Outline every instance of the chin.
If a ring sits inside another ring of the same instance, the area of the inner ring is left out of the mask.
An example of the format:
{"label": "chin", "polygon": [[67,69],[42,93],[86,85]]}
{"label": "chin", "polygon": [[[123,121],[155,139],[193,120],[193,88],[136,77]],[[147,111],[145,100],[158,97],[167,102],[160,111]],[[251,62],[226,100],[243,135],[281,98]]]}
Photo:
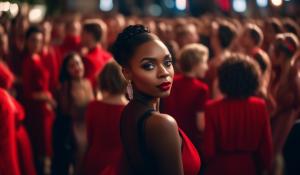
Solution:
{"label": "chin", "polygon": [[169,96],[170,95],[170,91],[166,91],[168,92],[162,92],[159,97],[160,98],[164,98]]}

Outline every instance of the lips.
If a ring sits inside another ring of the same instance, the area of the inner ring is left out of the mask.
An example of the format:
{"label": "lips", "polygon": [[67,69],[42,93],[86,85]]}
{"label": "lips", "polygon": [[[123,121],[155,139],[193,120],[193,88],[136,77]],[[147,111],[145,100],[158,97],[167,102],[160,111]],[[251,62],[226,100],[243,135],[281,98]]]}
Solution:
{"label": "lips", "polygon": [[157,87],[162,91],[168,91],[171,87],[171,82],[165,82],[163,83],[158,86]]}

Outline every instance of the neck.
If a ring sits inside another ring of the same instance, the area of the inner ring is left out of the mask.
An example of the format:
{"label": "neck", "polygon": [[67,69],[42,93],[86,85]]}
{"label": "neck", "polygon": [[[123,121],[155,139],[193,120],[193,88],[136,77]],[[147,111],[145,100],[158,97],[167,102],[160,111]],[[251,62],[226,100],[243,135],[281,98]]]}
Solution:
{"label": "neck", "polygon": [[101,47],[101,44],[97,42],[94,42],[90,43],[89,47],[88,45],[89,50],[95,49],[97,47]]}
{"label": "neck", "polygon": [[140,102],[149,107],[155,109],[153,110],[159,111],[159,107],[158,109],[159,103],[159,98],[153,97],[143,93],[136,90],[134,90],[133,93],[133,100]]}
{"label": "neck", "polygon": [[183,74],[187,77],[193,78],[197,77],[195,73],[193,72],[188,72]]}
{"label": "neck", "polygon": [[102,100],[104,101],[113,103],[118,104],[126,104],[127,101],[125,95],[123,94],[112,94],[108,92],[104,91],[102,93]]}

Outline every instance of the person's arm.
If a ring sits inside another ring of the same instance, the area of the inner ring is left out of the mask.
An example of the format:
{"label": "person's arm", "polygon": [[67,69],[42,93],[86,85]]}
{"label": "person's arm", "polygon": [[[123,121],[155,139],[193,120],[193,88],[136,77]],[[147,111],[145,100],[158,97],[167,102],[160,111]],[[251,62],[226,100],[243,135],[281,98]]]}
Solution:
{"label": "person's arm", "polygon": [[205,119],[204,114],[205,116],[204,112],[197,112],[196,115],[196,121],[197,129],[202,133],[204,132],[205,126]]}
{"label": "person's arm", "polygon": [[158,166],[158,175],[168,175],[166,174],[175,175],[183,175],[183,169],[181,151],[181,139],[179,135],[178,127],[176,121],[170,116],[164,114],[154,113],[153,116],[148,119],[145,125],[146,144],[147,148],[153,156]]}

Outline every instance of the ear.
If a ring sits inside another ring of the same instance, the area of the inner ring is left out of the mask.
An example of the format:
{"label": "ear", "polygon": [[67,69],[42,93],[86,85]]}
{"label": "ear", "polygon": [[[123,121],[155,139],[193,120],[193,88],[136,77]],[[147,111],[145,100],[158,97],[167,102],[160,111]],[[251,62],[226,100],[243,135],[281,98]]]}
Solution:
{"label": "ear", "polygon": [[126,80],[129,81],[127,80],[132,80],[132,78],[131,71],[127,68],[122,68],[122,72]]}

